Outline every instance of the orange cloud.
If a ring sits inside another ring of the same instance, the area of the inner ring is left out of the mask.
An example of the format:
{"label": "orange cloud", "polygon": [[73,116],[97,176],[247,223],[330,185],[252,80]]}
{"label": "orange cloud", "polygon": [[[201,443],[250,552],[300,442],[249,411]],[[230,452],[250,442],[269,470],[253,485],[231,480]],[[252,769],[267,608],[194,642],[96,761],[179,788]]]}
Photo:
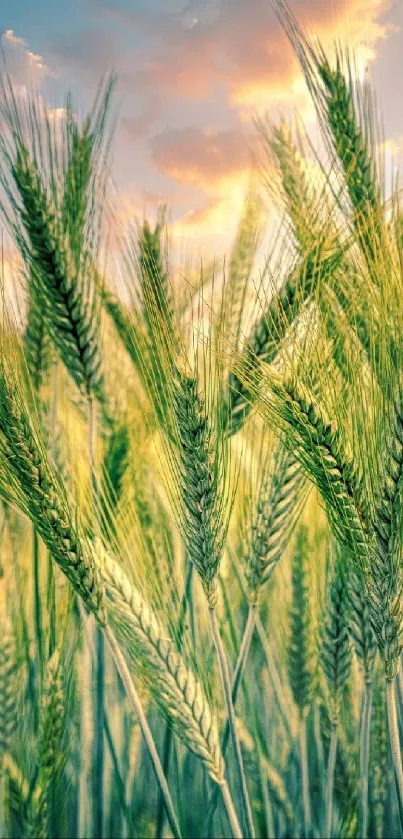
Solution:
{"label": "orange cloud", "polygon": [[[126,22],[143,30],[156,46],[138,68],[134,67],[130,78],[140,84],[153,89],[165,90],[165,94],[203,100],[214,97],[218,86],[225,88],[230,106],[255,108],[262,106],[264,92],[268,101],[285,96],[291,100],[290,91],[294,91],[294,105],[299,103],[300,89],[293,84],[300,73],[297,61],[278,22],[270,10],[267,0],[233,0],[221,6],[220,13],[211,19],[193,11],[190,23],[179,14],[154,15],[150,13],[129,13],[108,7],[109,14],[121,14]],[[391,0],[295,0],[289,4],[310,35],[320,38],[326,48],[333,45],[335,38],[357,50],[365,63],[373,59],[377,45],[388,33],[390,27],[381,21],[381,16],[389,8]]]}

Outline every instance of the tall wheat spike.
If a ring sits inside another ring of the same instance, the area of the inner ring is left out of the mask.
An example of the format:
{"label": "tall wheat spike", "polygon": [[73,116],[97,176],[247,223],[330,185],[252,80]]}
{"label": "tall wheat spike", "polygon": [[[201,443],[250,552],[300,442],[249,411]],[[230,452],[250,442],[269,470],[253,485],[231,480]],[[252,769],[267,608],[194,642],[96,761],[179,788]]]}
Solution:
{"label": "tall wheat spike", "polygon": [[332,67],[322,47],[313,48],[285,0],[270,0],[300,61],[312,99],[316,107],[325,138],[336,154],[340,164],[353,212],[353,224],[373,275],[373,270],[382,237],[382,222],[381,197],[368,130],[360,125],[359,112],[360,100],[354,88],[353,70],[348,61],[343,61],[341,50],[336,51],[336,67]]}
{"label": "tall wheat spike", "polygon": [[187,747],[202,759],[210,776],[219,785],[234,836],[242,835],[224,772],[224,764],[219,743],[217,722],[211,710],[203,688],[196,676],[186,665],[181,655],[162,629],[156,616],[119,566],[107,553],[103,552],[101,563],[103,569],[108,601],[114,607],[110,615],[111,620],[116,626],[117,632],[127,639],[128,649],[132,649],[135,662],[141,667],[142,673],[157,703]]}
{"label": "tall wheat spike", "polygon": [[357,559],[365,566],[368,559],[367,516],[366,507],[362,495],[362,482],[356,462],[348,452],[344,438],[336,422],[328,417],[325,408],[303,384],[293,381],[273,382],[273,392],[281,398],[278,407],[279,414],[287,424],[287,431],[295,437],[298,455],[321,493],[326,503],[330,522],[334,528],[339,540],[357,555]]}
{"label": "tall wheat spike", "polygon": [[63,361],[79,388],[87,392],[102,394],[101,362],[97,337],[97,318],[93,300],[89,299],[87,290],[77,284],[69,250],[56,216],[44,189],[39,174],[26,149],[18,149],[16,162],[13,168],[13,176],[22,202],[19,209],[21,220],[26,231],[26,243],[23,247],[30,267],[36,293],[45,313],[49,331]]}
{"label": "tall wheat spike", "polygon": [[350,607],[349,611],[350,619],[349,628],[355,651],[362,668],[365,681],[371,684],[374,674],[375,660],[377,648],[376,641],[371,622],[370,610],[367,594],[362,584],[362,580],[352,567],[349,573],[348,578],[348,588]]}
{"label": "tall wheat spike", "polygon": [[[370,354],[370,349],[373,325],[368,322],[369,314],[364,293],[353,263],[349,258],[349,245],[341,240],[335,217],[336,201],[330,196],[329,184],[326,182],[321,186],[315,182],[308,182],[306,168],[299,149],[292,140],[290,132],[284,125],[273,126],[261,120],[258,124],[266,144],[277,162],[281,177],[281,189],[284,194],[286,212],[296,239],[296,245],[301,254],[307,253],[315,240],[327,235],[329,242],[333,242],[344,254],[341,264],[335,272],[327,277],[327,281],[320,284],[315,300],[320,309],[329,338],[333,345],[333,356],[342,374],[348,378],[351,363],[346,355],[345,343],[350,344],[358,339],[360,348],[366,351],[365,358]],[[325,215],[325,231],[323,218]]]}
{"label": "tall wheat spike", "polygon": [[224,532],[223,513],[220,488],[220,465],[215,454],[215,445],[203,401],[198,391],[198,385],[193,377],[183,374],[178,377],[175,395],[175,405],[178,425],[181,465],[181,487],[183,495],[185,520],[184,525],[190,558],[200,576],[209,604],[213,607],[216,602],[217,574],[222,555]]}

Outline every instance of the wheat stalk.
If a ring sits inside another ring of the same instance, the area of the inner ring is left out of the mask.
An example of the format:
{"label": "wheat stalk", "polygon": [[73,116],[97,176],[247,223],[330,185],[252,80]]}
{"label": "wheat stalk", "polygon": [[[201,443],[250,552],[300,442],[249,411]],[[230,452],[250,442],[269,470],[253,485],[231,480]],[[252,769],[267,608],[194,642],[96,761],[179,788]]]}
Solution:
{"label": "wheat stalk", "polygon": [[371,732],[371,755],[372,781],[372,796],[376,839],[381,839],[384,835],[384,820],[388,786],[388,751],[389,747],[388,736],[388,725],[385,692],[384,678],[379,672],[375,685]]}
{"label": "wheat stalk", "polygon": [[312,819],[310,795],[309,768],[306,723],[306,718],[313,699],[315,688],[316,663],[315,656],[315,641],[312,628],[312,617],[311,600],[308,576],[308,537],[306,528],[302,525],[298,529],[292,560],[292,602],[290,614],[290,634],[288,648],[288,673],[291,690],[300,715],[300,751],[304,813],[305,835],[310,836]]}
{"label": "wheat stalk", "polygon": [[345,575],[341,560],[337,560],[331,581],[328,600],[328,606],[321,629],[321,662],[327,685],[329,698],[329,713],[331,724],[331,735],[327,774],[326,813],[326,830],[325,835],[331,837],[332,833],[333,801],[334,778],[337,749],[338,725],[339,721],[342,693],[350,673],[351,659],[351,651],[348,627],[348,599]]}
{"label": "wheat stalk", "polygon": [[36,785],[32,795],[31,813],[29,818],[30,836],[39,837],[46,839],[49,835],[49,797],[51,788],[62,765],[64,755],[61,745],[65,715],[64,693],[59,652],[57,650],[47,663],[45,676],[41,715],[39,739],[38,774]]}
{"label": "wheat stalk", "polygon": [[361,719],[360,760],[361,808],[361,819],[360,832],[364,839],[368,833],[368,779],[370,744],[370,733],[372,708],[373,680],[376,651],[376,641],[371,622],[370,608],[368,603],[367,594],[361,577],[351,568],[348,581],[349,602],[350,606],[349,611],[350,617],[349,628],[356,654],[360,662],[364,676],[364,695]]}

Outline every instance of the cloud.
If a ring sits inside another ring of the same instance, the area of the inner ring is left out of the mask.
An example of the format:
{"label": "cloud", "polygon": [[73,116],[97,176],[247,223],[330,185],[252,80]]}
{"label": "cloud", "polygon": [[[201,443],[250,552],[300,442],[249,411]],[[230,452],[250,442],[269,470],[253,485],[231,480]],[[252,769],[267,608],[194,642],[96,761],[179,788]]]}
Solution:
{"label": "cloud", "polygon": [[[50,54],[57,67],[65,68],[88,85],[98,81],[100,75],[113,67],[117,70],[121,110],[119,143],[122,172],[129,160],[132,172],[135,153],[141,156],[140,181],[143,175],[172,197],[178,206],[182,199],[182,226],[192,233],[208,226],[225,229],[225,216],[233,215],[239,205],[238,199],[250,166],[250,150],[255,151],[257,141],[250,128],[251,114],[268,110],[273,119],[277,111],[286,118],[296,109],[310,129],[314,119],[314,110],[297,60],[267,0],[188,0],[181,12],[169,13],[161,2],[159,11],[152,11],[146,2],[141,9],[122,0],[96,1],[97,15],[76,35],[59,34],[50,41]],[[390,31],[384,14],[390,4],[389,0],[290,0],[291,7],[311,37],[320,39],[327,51],[337,39],[355,49],[360,71],[373,60],[380,45]],[[204,126],[211,121],[215,125],[210,131]],[[160,175],[171,180],[167,186]]]}
{"label": "cloud", "polygon": [[214,192],[216,185],[227,179],[235,173],[246,172],[251,166],[251,152],[256,140],[254,136],[239,129],[231,129],[222,131],[201,129],[193,127],[182,129],[170,129],[153,137],[150,142],[152,164],[163,174],[183,184],[194,184]]}
{"label": "cloud", "polygon": [[[261,106],[264,91],[270,100],[289,94],[300,72],[297,62],[273,13],[269,11],[267,0],[222,0],[214,5],[216,15],[202,15],[203,3],[189,3],[184,14],[158,14],[151,12],[129,12],[118,5],[104,4],[102,8],[104,13],[143,33],[149,44],[147,60],[132,68],[132,79],[146,87],[164,90],[166,96],[206,99],[215,95],[217,86],[225,86],[230,107]],[[387,35],[388,25],[381,22],[381,16],[389,5],[389,0],[307,0],[295,0],[290,5],[310,34],[321,39],[325,46],[333,44],[335,37],[348,42],[367,61],[374,57],[376,45]],[[296,85],[293,98],[297,101],[301,91]]]}
{"label": "cloud", "polygon": [[16,89],[25,88],[33,84],[40,85],[44,78],[56,76],[54,71],[47,65],[42,57],[31,50],[26,40],[21,37],[16,35],[13,30],[8,29],[3,31],[1,38],[7,65],[7,70],[11,78]]}

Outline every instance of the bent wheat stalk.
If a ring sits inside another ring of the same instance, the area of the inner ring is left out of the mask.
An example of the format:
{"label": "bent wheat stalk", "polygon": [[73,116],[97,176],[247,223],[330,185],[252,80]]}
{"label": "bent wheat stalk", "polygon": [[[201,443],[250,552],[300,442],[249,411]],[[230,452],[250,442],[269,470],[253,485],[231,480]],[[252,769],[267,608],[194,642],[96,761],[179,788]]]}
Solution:
{"label": "bent wheat stalk", "polygon": [[141,731],[145,742],[164,801],[169,822],[175,839],[181,839],[181,831],[169,789],[150,728],[140,700],[125,660],[111,628],[107,625],[104,630],[111,652],[129,700],[140,726]]}

